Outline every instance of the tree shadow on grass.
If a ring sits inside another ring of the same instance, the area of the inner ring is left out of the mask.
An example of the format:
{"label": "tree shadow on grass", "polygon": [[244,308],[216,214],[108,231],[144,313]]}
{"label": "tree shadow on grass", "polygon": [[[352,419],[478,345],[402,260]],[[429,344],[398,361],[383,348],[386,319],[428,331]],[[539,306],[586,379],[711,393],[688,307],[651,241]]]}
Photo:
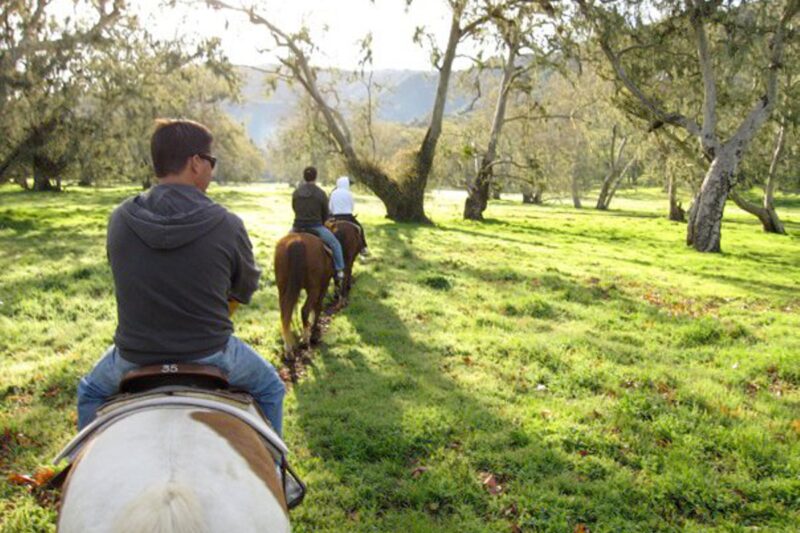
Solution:
{"label": "tree shadow on grass", "polygon": [[[325,468],[336,475],[338,482],[352,488],[353,507],[363,512],[371,509],[377,516],[391,509],[411,508],[423,513],[430,513],[432,521],[443,519],[467,504],[478,517],[485,513],[486,496],[478,485],[478,470],[490,470],[511,478],[514,472],[501,472],[501,465],[482,463],[460,448],[464,442],[479,440],[495,441],[515,428],[514,424],[479,398],[462,390],[449,378],[442,374],[440,355],[437,348],[415,339],[394,309],[384,303],[379,296],[381,281],[368,274],[359,276],[358,291],[344,315],[335,320],[347,320],[354,331],[351,348],[343,349],[323,345],[318,355],[318,364],[311,368],[312,379],[300,382],[295,389],[297,400],[297,423],[312,454],[325,462]],[[448,471],[446,464],[454,464],[458,472]]]}
{"label": "tree shadow on grass", "polygon": [[[480,397],[480,393],[464,389],[447,374],[445,359],[453,357],[445,348],[419,338],[388,302],[391,273],[381,269],[379,273],[359,272],[349,307],[334,320],[347,322],[339,344],[321,346],[308,379],[294,386],[297,403],[296,420],[311,455],[324,462],[327,475],[333,475],[337,486],[349,487],[336,503],[348,512],[358,511],[363,518],[370,513],[378,520],[386,513],[413,512],[428,516],[430,528],[449,520],[458,521],[457,516],[486,517],[490,496],[479,486],[478,471],[492,472],[505,482],[520,474],[501,459],[505,450],[516,446],[513,434],[520,432],[519,423],[504,416],[497,400]],[[394,244],[381,259],[395,269],[403,261],[412,261],[416,267],[430,268],[431,263],[418,257],[411,247],[415,228],[402,226],[373,232],[377,241],[391,238]],[[326,499],[333,486],[325,486],[324,475],[315,480]],[[531,461],[543,448],[537,445],[530,453]]]}

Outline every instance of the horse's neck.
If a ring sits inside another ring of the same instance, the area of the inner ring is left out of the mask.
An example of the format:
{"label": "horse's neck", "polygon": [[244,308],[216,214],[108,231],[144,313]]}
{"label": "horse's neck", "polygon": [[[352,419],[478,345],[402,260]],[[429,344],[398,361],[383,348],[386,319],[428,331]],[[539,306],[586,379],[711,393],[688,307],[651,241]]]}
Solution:
{"label": "horse's neck", "polygon": [[[85,448],[70,475],[63,498],[59,528],[62,533],[104,531],[131,533],[149,531],[199,532],[234,531],[289,531],[289,524],[273,461],[253,430],[244,424],[221,413],[191,409],[159,409],[130,415],[103,431]],[[179,524],[183,526],[161,529],[163,524]]]}

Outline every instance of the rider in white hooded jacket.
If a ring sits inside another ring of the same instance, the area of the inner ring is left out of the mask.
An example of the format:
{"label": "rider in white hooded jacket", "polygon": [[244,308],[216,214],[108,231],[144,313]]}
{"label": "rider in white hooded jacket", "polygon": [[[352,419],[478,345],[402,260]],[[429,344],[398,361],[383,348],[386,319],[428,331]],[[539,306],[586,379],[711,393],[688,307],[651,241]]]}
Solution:
{"label": "rider in white hooded jacket", "polygon": [[349,188],[350,182],[348,176],[342,176],[337,179],[336,188],[330,193],[329,207],[330,213],[332,218],[351,222],[357,225],[361,230],[362,238],[364,245],[360,253],[364,256],[370,255],[367,247],[365,233],[363,227],[353,214],[354,206],[354,200]]}

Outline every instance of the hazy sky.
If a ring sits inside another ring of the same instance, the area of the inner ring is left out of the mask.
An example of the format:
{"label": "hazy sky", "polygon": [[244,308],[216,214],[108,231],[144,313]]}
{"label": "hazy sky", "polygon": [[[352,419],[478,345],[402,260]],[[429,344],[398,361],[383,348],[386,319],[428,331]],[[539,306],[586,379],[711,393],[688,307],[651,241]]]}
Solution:
{"label": "hazy sky", "polygon": [[[257,0],[260,12],[285,31],[293,32],[305,23],[311,30],[321,51],[313,57],[316,65],[355,69],[359,59],[358,41],[371,30],[373,37],[373,64],[375,69],[406,69],[431,70],[428,51],[413,43],[412,37],[417,26],[423,25],[436,34],[441,47],[445,45],[449,29],[449,9],[445,0],[415,0],[407,10],[404,0],[327,0]],[[264,28],[253,25],[241,14],[223,11],[214,11],[202,6],[193,7],[179,6],[174,9],[160,7],[158,0],[130,1],[139,12],[142,20],[157,36],[170,37],[178,31],[193,32],[205,36],[218,36],[222,38],[223,48],[233,63],[249,65],[262,65],[274,62],[274,56],[257,51],[275,44]],[[227,0],[234,4],[240,0]]]}

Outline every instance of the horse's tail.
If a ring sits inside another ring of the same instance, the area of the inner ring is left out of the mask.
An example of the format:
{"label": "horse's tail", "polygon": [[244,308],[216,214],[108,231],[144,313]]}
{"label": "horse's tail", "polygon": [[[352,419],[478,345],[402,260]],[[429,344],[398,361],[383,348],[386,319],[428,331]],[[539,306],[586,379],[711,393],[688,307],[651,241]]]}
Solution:
{"label": "horse's tail", "polygon": [[126,506],[118,518],[114,531],[120,533],[207,533],[208,529],[203,518],[204,510],[191,487],[171,481],[153,487]]}
{"label": "horse's tail", "polygon": [[288,351],[294,344],[291,326],[294,309],[297,303],[302,286],[306,269],[306,261],[305,244],[300,240],[295,240],[290,243],[287,248],[287,261],[288,275],[286,287],[280,293],[280,300],[282,331],[285,347]]}

